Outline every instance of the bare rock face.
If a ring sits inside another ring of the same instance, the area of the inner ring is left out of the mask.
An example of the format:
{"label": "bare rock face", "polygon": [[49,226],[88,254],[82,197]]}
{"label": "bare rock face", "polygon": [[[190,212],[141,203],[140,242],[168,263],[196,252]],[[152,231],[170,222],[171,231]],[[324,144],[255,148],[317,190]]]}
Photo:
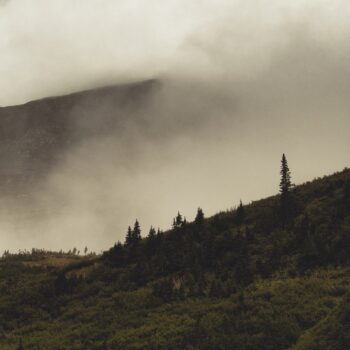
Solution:
{"label": "bare rock face", "polygon": [[38,182],[69,152],[71,148],[80,143],[98,136],[112,134],[121,133],[126,122],[131,118],[142,119],[142,111],[159,87],[161,83],[155,79],[142,82],[113,86],[71,94],[66,96],[52,97],[30,102],[22,105],[0,108],[0,195],[20,196],[33,190]]}

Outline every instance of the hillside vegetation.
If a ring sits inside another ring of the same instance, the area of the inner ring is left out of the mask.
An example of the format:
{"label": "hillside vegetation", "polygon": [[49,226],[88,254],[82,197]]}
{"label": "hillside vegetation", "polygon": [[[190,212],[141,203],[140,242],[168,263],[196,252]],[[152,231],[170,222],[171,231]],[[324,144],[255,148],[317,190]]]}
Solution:
{"label": "hillside vegetation", "polygon": [[287,171],[282,177],[280,194],[206,218],[199,207],[195,222],[188,222],[179,214],[175,217],[172,230],[164,232],[151,228],[147,237],[141,239],[141,230],[138,222],[127,231],[125,243],[118,243],[101,256],[77,257],[64,264],[41,264],[28,262],[28,256],[5,256],[0,261],[0,350],[29,349],[61,350],[150,349],[228,349],[261,350],[284,349],[303,350],[350,349],[350,169],[344,171],[294,187],[290,185]]}

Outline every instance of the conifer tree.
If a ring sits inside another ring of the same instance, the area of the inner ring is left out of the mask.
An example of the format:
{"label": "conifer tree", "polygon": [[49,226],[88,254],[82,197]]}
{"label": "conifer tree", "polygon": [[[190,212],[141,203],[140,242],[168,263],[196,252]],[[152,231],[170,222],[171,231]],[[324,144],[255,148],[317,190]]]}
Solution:
{"label": "conifer tree", "polygon": [[147,238],[146,245],[148,255],[151,256],[154,254],[155,254],[158,242],[156,231],[151,225]]}
{"label": "conifer tree", "polygon": [[285,154],[282,155],[281,165],[281,169],[280,173],[281,175],[280,188],[280,192],[283,197],[287,197],[290,192],[292,186],[291,181],[291,176],[287,160]]}
{"label": "conifer tree", "polygon": [[152,240],[156,237],[156,230],[151,226],[148,236],[149,239]]}
{"label": "conifer tree", "polygon": [[176,223],[179,227],[181,225],[183,221],[182,216],[179,211],[176,217]]}
{"label": "conifer tree", "polygon": [[134,244],[138,244],[141,239],[141,231],[139,223],[137,219],[136,219],[132,233],[132,243]]}
{"label": "conifer tree", "polygon": [[285,154],[282,155],[281,165],[280,176],[281,174],[280,187],[280,202],[281,218],[284,223],[288,218],[290,210],[290,205],[291,203],[290,196],[292,185],[291,180],[291,176],[287,160]]}
{"label": "conifer tree", "polygon": [[181,214],[180,213],[179,211],[177,215],[173,220],[173,229],[179,228],[181,227],[183,223],[183,219]]}
{"label": "conifer tree", "polygon": [[195,219],[195,224],[198,225],[202,225],[204,221],[204,214],[203,210],[199,207],[198,206],[197,213]]}
{"label": "conifer tree", "polygon": [[132,231],[130,226],[128,226],[127,234],[126,235],[125,244],[128,246],[132,244],[133,236]]}

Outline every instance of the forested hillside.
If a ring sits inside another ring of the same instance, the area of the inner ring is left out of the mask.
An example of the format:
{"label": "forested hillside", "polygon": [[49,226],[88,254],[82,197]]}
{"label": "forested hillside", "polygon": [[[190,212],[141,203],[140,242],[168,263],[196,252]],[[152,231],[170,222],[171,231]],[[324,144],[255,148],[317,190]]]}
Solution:
{"label": "forested hillside", "polygon": [[280,194],[244,206],[241,202],[235,209],[222,212],[207,218],[199,207],[194,222],[188,222],[179,212],[174,219],[172,229],[165,232],[152,228],[142,237],[139,221],[127,230],[125,242],[119,242],[101,256],[66,258],[66,264],[48,264],[48,254],[5,255],[0,261],[0,348],[4,350],[27,349],[61,350],[66,349],[209,349],[279,350],[286,349],[301,350],[350,349],[350,169],[297,186],[292,185],[287,162],[283,156],[281,171]]}

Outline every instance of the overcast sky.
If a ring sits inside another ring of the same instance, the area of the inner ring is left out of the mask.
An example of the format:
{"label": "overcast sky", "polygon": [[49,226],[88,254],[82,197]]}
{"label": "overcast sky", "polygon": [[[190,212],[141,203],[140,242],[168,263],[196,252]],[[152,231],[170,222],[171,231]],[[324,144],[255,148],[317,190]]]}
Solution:
{"label": "overcast sky", "polygon": [[16,104],[46,96],[63,93],[125,80],[133,80],[167,74],[190,76],[205,79],[209,77],[241,79],[259,74],[270,65],[272,58],[286,47],[297,29],[299,37],[308,37],[316,46],[335,51],[334,56],[348,55],[350,24],[350,3],[345,0],[296,0],[292,1],[270,0],[120,0],[116,1],[108,0],[1,0],[0,8],[0,105]]}

